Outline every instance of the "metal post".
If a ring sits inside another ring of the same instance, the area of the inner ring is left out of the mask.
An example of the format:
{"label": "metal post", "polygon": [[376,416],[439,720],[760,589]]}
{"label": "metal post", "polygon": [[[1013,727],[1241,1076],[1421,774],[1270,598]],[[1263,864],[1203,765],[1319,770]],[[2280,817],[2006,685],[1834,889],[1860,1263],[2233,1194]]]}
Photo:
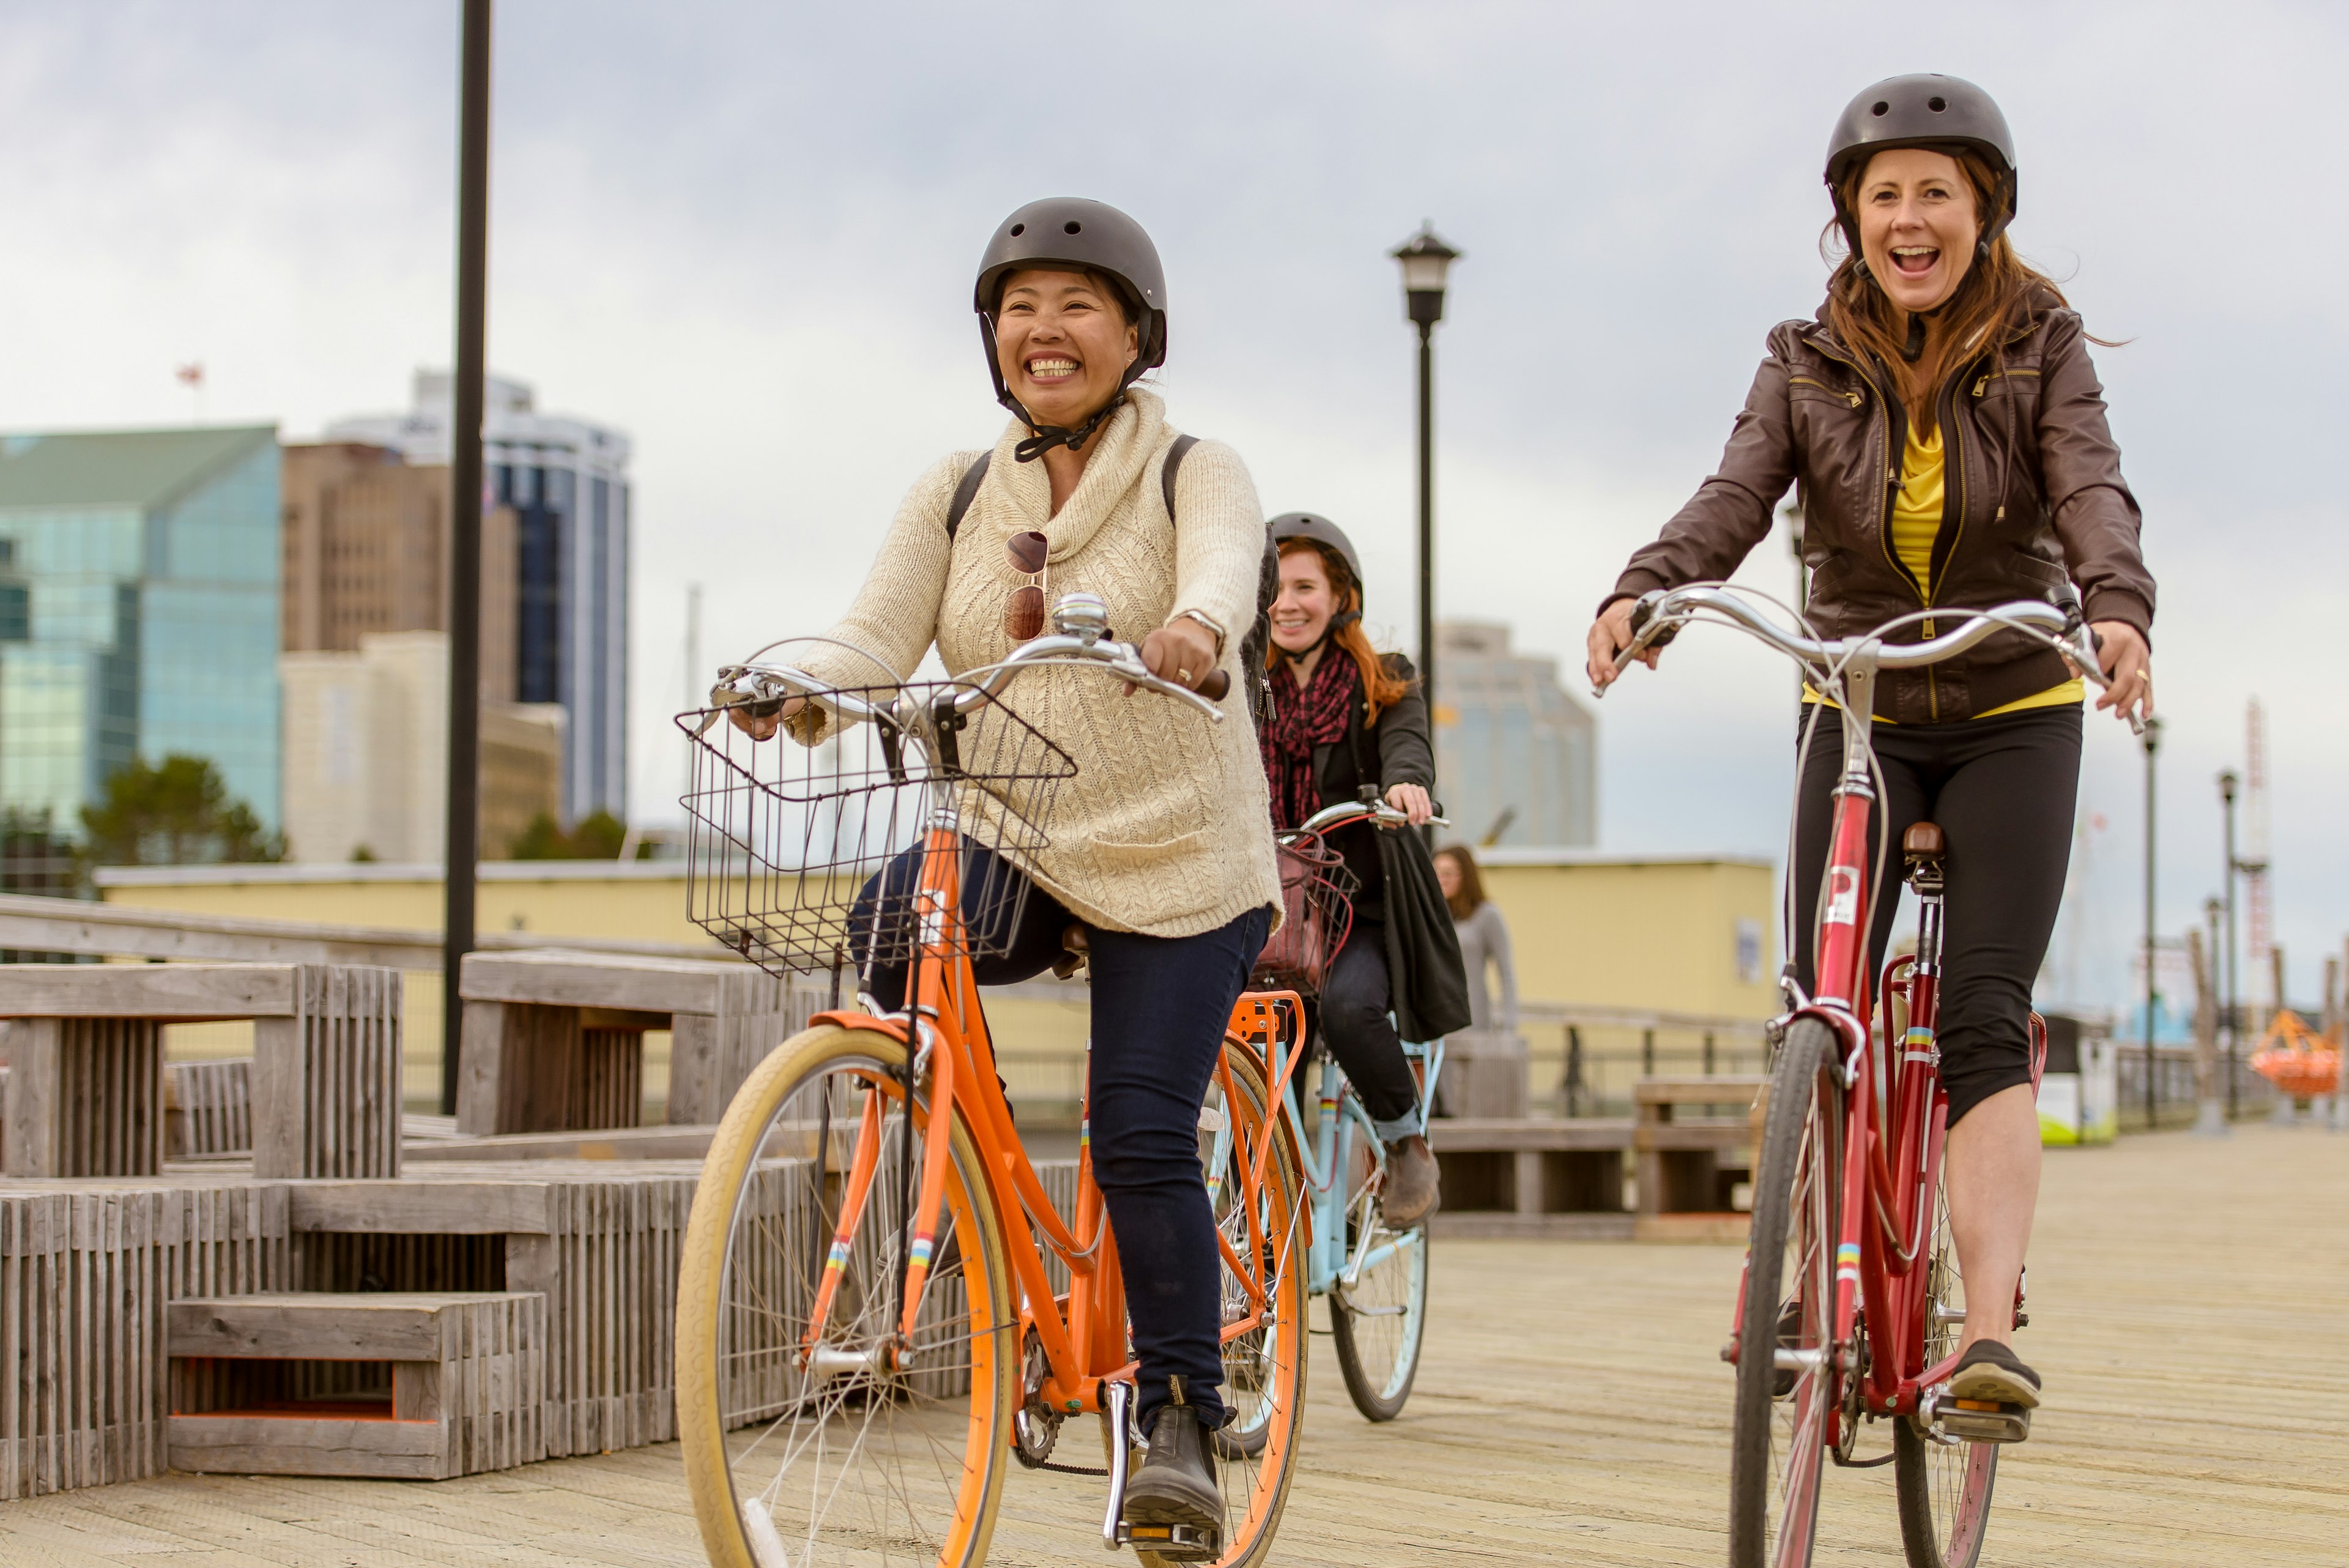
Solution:
{"label": "metal post", "polygon": [[479,717],[482,461],[481,432],[485,368],[486,244],[492,0],[465,0],[462,16],[457,233],[457,311],[451,446],[450,642],[450,652],[444,926],[441,1115],[455,1114],[460,1079],[462,1008],[460,986],[462,957],[473,947],[479,827]]}
{"label": "metal post", "polygon": [[2222,975],[2223,1017],[2226,1033],[2226,1111],[2230,1122],[2238,1112],[2237,1057],[2240,1021],[2236,956],[2237,943],[2237,909],[2236,887],[2240,867],[2236,853],[2235,808],[2238,777],[2230,769],[2220,774],[2219,781],[2224,810],[2225,877],[2223,900],[2224,926],[2222,961],[2218,967]]}
{"label": "metal post", "polygon": [[2158,992],[2156,977],[2157,862],[2157,758],[2161,720],[2148,716],[2141,737],[2145,758],[2145,798],[2146,818],[2144,893],[2145,1012],[2142,1030],[2146,1075],[2146,1106],[2148,1132],[2157,1128],[2157,1071],[2154,1010]]}
{"label": "metal post", "polygon": [[1420,321],[1418,359],[1418,524],[1419,586],[1418,594],[1419,672],[1423,690],[1429,701],[1431,724],[1434,720],[1436,654],[1433,624],[1433,321]]}
{"label": "metal post", "polygon": [[1568,1024],[1567,1028],[1567,1064],[1565,1081],[1566,1115],[1569,1117],[1581,1116],[1585,1085],[1585,1073],[1582,1041],[1578,1026]]}

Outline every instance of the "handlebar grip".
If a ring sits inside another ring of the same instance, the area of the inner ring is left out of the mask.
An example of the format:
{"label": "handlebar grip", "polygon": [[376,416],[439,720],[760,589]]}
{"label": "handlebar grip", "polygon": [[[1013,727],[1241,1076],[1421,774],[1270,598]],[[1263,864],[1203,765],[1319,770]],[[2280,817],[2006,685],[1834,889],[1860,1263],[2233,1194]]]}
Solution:
{"label": "handlebar grip", "polygon": [[1220,701],[1230,691],[1231,678],[1227,671],[1219,668],[1209,672],[1195,689],[1200,695],[1211,701]]}

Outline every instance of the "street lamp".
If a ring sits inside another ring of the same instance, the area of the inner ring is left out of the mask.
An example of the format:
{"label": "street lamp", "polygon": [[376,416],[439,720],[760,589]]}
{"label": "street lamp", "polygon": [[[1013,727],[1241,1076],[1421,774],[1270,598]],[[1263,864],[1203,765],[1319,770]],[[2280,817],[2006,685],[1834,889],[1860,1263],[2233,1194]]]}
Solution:
{"label": "street lamp", "polygon": [[2198,1002],[2197,1044],[2198,1056],[2198,1112],[2193,1132],[2198,1137],[2224,1137],[2231,1135],[2209,1076],[2215,1072],[2216,1037],[2220,1010],[2219,961],[2223,903],[2218,897],[2206,898],[2203,909],[2206,939],[2203,944],[2203,967],[2196,978],[2201,994]]}
{"label": "street lamp", "polygon": [[2236,854],[2235,805],[2240,778],[2231,769],[2222,771],[2217,778],[2224,810],[2225,877],[2223,904],[2224,916],[2223,995],[2226,1030],[2227,1112],[2230,1121],[2238,1110],[2236,1071],[2240,1019],[2237,989],[2237,878],[2241,867]]}
{"label": "street lamp", "polygon": [[1390,254],[1401,264],[1409,319],[1418,329],[1418,437],[1419,674],[1433,722],[1434,679],[1433,501],[1433,327],[1442,319],[1449,265],[1462,254],[1435,235],[1428,220],[1420,232]]}
{"label": "street lamp", "polygon": [[2144,945],[2146,967],[2143,1031],[2147,1131],[2157,1130],[2157,1104],[2154,1008],[2157,992],[2156,974],[2157,830],[2156,761],[2162,721],[2148,714],[2141,734],[2145,761],[2145,794],[2146,822],[2144,889]]}

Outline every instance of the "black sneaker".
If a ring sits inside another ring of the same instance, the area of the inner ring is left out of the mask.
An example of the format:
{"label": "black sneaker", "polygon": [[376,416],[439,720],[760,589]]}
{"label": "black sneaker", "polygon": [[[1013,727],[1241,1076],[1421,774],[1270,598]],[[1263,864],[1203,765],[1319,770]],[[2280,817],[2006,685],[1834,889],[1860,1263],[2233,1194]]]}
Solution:
{"label": "black sneaker", "polygon": [[1145,1546],[1148,1533],[1168,1526],[1187,1527],[1211,1539],[1219,1538],[1222,1522],[1222,1500],[1207,1454],[1198,1407],[1185,1402],[1181,1378],[1170,1378],[1174,1397],[1155,1413],[1146,1455],[1126,1486],[1123,1514],[1138,1547]]}
{"label": "black sneaker", "polygon": [[1950,1379],[1950,1395],[1954,1399],[2011,1405],[2028,1409],[2038,1407],[2042,1384],[2040,1376],[2002,1343],[1985,1340],[1975,1343],[1960,1360]]}

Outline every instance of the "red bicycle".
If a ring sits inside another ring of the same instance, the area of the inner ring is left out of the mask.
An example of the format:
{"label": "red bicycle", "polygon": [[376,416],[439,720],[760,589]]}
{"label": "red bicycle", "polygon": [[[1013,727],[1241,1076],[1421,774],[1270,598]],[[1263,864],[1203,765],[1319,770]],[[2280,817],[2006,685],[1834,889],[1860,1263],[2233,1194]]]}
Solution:
{"label": "red bicycle", "polygon": [[[1733,1568],[1801,1568],[1811,1562],[1825,1462],[1894,1465],[1902,1537],[1911,1568],[1972,1568],[1982,1551],[2001,1445],[2028,1436],[2028,1409],[1951,1397],[1949,1385],[1968,1310],[1951,1239],[1940,1172],[1948,1113],[1935,1040],[1942,924],[1943,834],[1930,822],[1909,828],[1900,847],[1920,909],[1916,954],[1890,961],[1871,991],[1868,950],[1873,877],[1889,846],[1870,811],[1880,792],[1869,729],[1878,671],[1920,668],[1962,652],[2005,628],[2051,644],[2101,686],[2093,641],[2075,608],[2027,601],[1971,613],[1958,629],[1915,644],[1889,644],[1887,635],[1924,617],[1905,615],[1864,637],[1830,640],[1792,636],[1722,584],[1648,594],[1634,610],[1635,639],[1616,667],[1695,621],[1732,626],[1793,657],[1844,711],[1844,752],[1814,929],[1817,993],[1806,998],[1786,979],[1788,1012],[1769,1026],[1775,1052],[1754,1183],[1750,1242],[1731,1337],[1722,1355],[1735,1366],[1729,1552]],[[1893,1421],[1891,1454],[1855,1461],[1859,1427],[1881,1418]],[[2031,1019],[2033,1088],[2044,1064],[2044,1026]],[[2013,1303],[1983,1304],[2024,1324],[2021,1290]]]}

